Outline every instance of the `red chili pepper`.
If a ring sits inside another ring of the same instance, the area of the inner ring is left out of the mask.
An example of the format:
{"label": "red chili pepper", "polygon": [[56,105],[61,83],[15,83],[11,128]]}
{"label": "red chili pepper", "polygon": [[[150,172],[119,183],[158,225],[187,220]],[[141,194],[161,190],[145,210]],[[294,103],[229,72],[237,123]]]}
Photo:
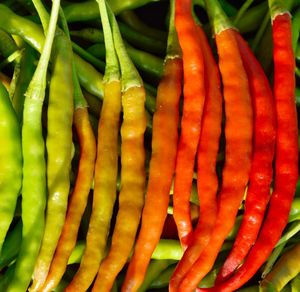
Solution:
{"label": "red chili pepper", "polygon": [[245,188],[249,178],[251,162],[253,122],[252,119],[252,110],[249,90],[247,76],[244,68],[235,37],[235,33],[227,19],[221,17],[222,11],[217,1],[213,0],[206,1],[209,16],[212,18],[219,58],[219,66],[222,77],[224,93],[226,122],[225,123],[226,156],[223,174],[222,186],[218,200],[218,212],[215,226],[214,227],[209,242],[203,250],[200,256],[189,271],[182,280],[178,290],[186,292],[194,290],[200,281],[211,269],[224,241],[234,225],[236,214],[243,198]]}
{"label": "red chili pepper", "polygon": [[197,164],[197,183],[200,205],[200,218],[192,238],[191,242],[177,266],[170,281],[170,290],[176,290],[182,279],[197,259],[201,252],[208,242],[216,219],[217,211],[217,204],[216,195],[218,188],[218,179],[216,173],[216,162],[219,145],[219,140],[221,132],[222,106],[222,96],[220,88],[220,80],[219,71],[212,52],[205,34],[199,25],[197,28],[197,37],[202,49],[204,58],[206,95],[203,116],[201,133],[197,156],[198,163]]}
{"label": "red chili pepper", "polygon": [[173,201],[174,207],[174,217],[177,227],[181,244],[185,249],[188,245],[190,236],[192,232],[192,221],[191,221],[189,200],[190,198],[195,158],[200,135],[202,115],[203,111],[205,95],[204,72],[203,56],[201,46],[195,37],[196,33],[196,24],[192,16],[191,10],[192,0],[177,0],[175,12],[175,25],[178,35],[179,41],[183,54],[184,82],[184,99],[183,114],[181,122],[181,133],[178,148],[176,164]]}
{"label": "red chili pepper", "polygon": [[236,33],[236,38],[248,78],[254,112],[254,137],[253,154],[250,177],[250,181],[245,204],[245,211],[242,222],[233,247],[223,266],[219,272],[216,283],[222,282],[231,276],[235,270],[242,262],[255,242],[264,218],[265,211],[270,197],[270,186],[273,175],[273,161],[275,149],[276,124],[275,117],[275,109],[272,92],[267,78],[261,66],[248,46],[239,33]]}
{"label": "red chili pepper", "polygon": [[[239,288],[252,277],[269,256],[280,237],[288,221],[288,217],[292,202],[295,193],[298,176],[298,139],[297,116],[295,102],[295,79],[294,72],[295,64],[292,46],[292,39],[290,14],[282,9],[282,2],[269,0],[269,4],[273,21],[274,65],[274,93],[276,110],[277,126],[277,131],[275,155],[275,184],[267,215],[257,240],[250,252],[243,265],[239,268],[234,276],[209,291],[232,291]],[[201,289],[198,291],[205,291]]]}

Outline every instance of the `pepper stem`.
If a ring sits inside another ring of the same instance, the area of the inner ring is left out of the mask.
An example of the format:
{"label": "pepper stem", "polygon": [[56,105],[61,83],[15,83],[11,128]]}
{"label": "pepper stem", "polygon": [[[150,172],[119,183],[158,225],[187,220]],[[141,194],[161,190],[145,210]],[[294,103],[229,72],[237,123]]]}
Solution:
{"label": "pepper stem", "polygon": [[269,8],[272,21],[274,20],[277,15],[286,14],[284,13],[289,13],[288,9],[285,2],[287,1],[279,0],[270,0],[268,1],[269,5]]}
{"label": "pepper stem", "polygon": [[114,42],[111,28],[108,16],[105,0],[95,0],[98,2],[101,18],[102,25],[104,36],[105,45],[106,57],[106,65],[105,70],[104,81],[107,82],[114,80],[118,80],[120,79],[120,75],[119,64],[117,54],[115,50]]}
{"label": "pepper stem", "polygon": [[170,0],[170,14],[169,27],[169,31],[167,45],[167,54],[166,58],[170,58],[181,57],[182,53],[180,45],[179,46],[178,36],[174,25],[175,21],[175,0]]}
{"label": "pepper stem", "polygon": [[36,70],[30,83],[25,95],[29,98],[42,101],[44,100],[46,84],[46,80],[47,70],[49,62],[54,38],[56,29],[56,25],[58,17],[60,5],[60,0],[53,0],[53,4],[51,12],[50,21],[45,42]]}
{"label": "pepper stem", "polygon": [[[74,105],[75,109],[80,108],[84,108],[88,106],[86,101],[83,95],[78,78],[75,63],[73,59],[72,62],[72,75],[73,83]],[[71,42],[70,34],[66,18],[62,9],[61,7],[60,10],[60,18],[63,30],[69,41]]]}
{"label": "pepper stem", "polygon": [[118,24],[112,11],[110,7],[106,1],[106,5],[109,19],[112,29],[113,33],[113,38],[115,46],[116,51],[120,65],[122,77],[122,91],[126,91],[130,88],[135,87],[139,87],[143,86],[143,82],[138,72],[127,53],[126,49],[121,36]]}
{"label": "pepper stem", "polygon": [[213,25],[213,31],[215,35],[220,33],[223,31],[231,28],[236,29],[234,26],[230,21],[222,9],[218,1],[216,0],[205,0],[208,15]]}

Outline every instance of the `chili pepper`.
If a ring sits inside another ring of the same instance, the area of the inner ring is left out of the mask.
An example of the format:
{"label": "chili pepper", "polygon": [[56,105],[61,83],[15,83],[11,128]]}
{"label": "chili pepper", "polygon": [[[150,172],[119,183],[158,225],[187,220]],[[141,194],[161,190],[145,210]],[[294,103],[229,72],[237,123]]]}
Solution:
{"label": "chili pepper", "polygon": [[275,110],[272,93],[269,82],[257,60],[246,43],[240,35],[236,32],[236,38],[244,65],[248,78],[254,111],[254,134],[253,155],[250,176],[250,183],[248,188],[243,219],[239,232],[235,240],[234,246],[221,269],[216,282],[219,283],[230,277],[234,271],[242,262],[255,242],[264,218],[265,211],[270,197],[270,187],[273,175],[273,162],[275,147],[276,128],[275,121]]}
{"label": "chili pepper", "polygon": [[259,4],[249,9],[248,8],[247,14],[245,14],[243,18],[239,18],[241,19],[235,23],[236,28],[237,27],[241,34],[257,30],[261,24],[261,21],[264,17],[268,10],[268,6],[266,2],[263,2]]}
{"label": "chili pepper", "polygon": [[10,265],[3,275],[0,276],[0,290],[3,291],[7,291],[7,288],[9,284],[12,280],[14,274],[15,268],[15,263],[11,265]]}
{"label": "chili pepper", "polygon": [[291,282],[291,292],[295,292],[299,291],[300,287],[300,272]]}
{"label": "chili pepper", "polygon": [[175,262],[174,260],[152,260],[149,265],[146,273],[145,276],[144,280],[138,290],[139,292],[143,292],[148,290],[149,289],[151,284],[161,273],[162,272]]}
{"label": "chili pepper", "polygon": [[[219,58],[219,66],[222,76],[224,92],[226,121],[225,126],[226,151],[225,162],[222,175],[222,185],[218,199],[218,211],[215,225],[208,243],[196,261],[180,283],[179,291],[192,291],[211,268],[226,237],[228,235],[234,224],[236,214],[243,198],[245,188],[248,181],[251,163],[252,141],[252,111],[247,77],[239,51],[238,45],[235,38],[235,33],[231,25],[225,17],[217,1],[206,1],[207,10],[213,24]],[[239,165],[243,165],[242,170]]]}
{"label": "chili pepper", "polygon": [[[138,69],[147,74],[150,78],[155,80],[155,81],[160,79],[163,73],[163,60],[156,56],[141,50],[136,49],[130,45],[126,44],[126,49],[130,57],[137,68]],[[87,50],[91,53],[91,54],[99,58],[103,59],[105,55],[105,53],[103,56],[104,49],[104,45],[100,44],[96,44],[92,46]]]}
{"label": "chili pepper", "polygon": [[300,8],[293,14],[292,23],[292,44],[294,52],[295,54],[297,46],[300,32]]}
{"label": "chili pepper", "polygon": [[[74,62],[72,73],[74,85],[74,100],[75,104],[74,121],[76,132],[79,138],[80,148],[80,158],[78,172],[74,190],[70,199],[65,221],[55,253],[51,263],[50,269],[46,280],[42,289],[42,291],[50,291],[57,286],[65,271],[68,261],[75,246],[81,219],[86,206],[88,197],[94,174],[94,164],[96,156],[96,143],[89,119],[87,108],[87,104],[82,94],[76,72]],[[68,27],[63,14],[61,14],[61,17],[65,32],[69,39]]]}
{"label": "chili pepper", "polygon": [[165,55],[166,43],[162,41],[156,40],[145,35],[138,33],[138,32],[127,25],[125,23],[119,22],[118,24],[121,33],[124,38],[125,39],[136,47],[147,52],[156,54],[161,55]]}
{"label": "chili pepper", "polygon": [[21,189],[22,177],[22,162],[21,139],[21,130],[15,113],[10,100],[8,93],[0,81],[0,135],[1,144],[0,159],[1,163],[0,166],[0,190],[1,194],[0,205],[0,215],[1,219],[0,230],[0,253],[6,235],[13,218],[17,200],[19,194]]}
{"label": "chili pepper", "polygon": [[[47,181],[48,197],[46,215],[45,228],[42,242],[34,271],[31,291],[36,291],[40,289],[45,282],[51,263],[64,223],[66,212],[70,187],[70,177],[72,142],[73,98],[72,61],[72,52],[71,45],[66,36],[61,31],[56,34],[52,49],[52,59],[53,63],[49,89],[49,98],[47,112],[47,137],[46,141],[47,159]],[[45,31],[49,22],[49,16],[42,3],[38,0],[34,0],[43,24]]]}
{"label": "chili pepper", "polygon": [[9,265],[16,258],[19,251],[21,239],[22,239],[22,224],[20,220],[14,227],[13,230],[12,230],[8,232],[4,242],[0,256],[0,270]]}
{"label": "chili pepper", "polygon": [[290,238],[298,232],[300,228],[300,226],[299,222],[294,222],[294,223],[290,225],[285,233],[277,243],[275,248],[270,256],[269,256],[267,261],[261,274],[261,277],[264,278],[272,269],[274,264],[284,249]]}
{"label": "chili pepper", "polygon": [[[40,26],[29,20],[19,16],[14,13],[8,8],[0,3],[0,27],[7,32],[12,34],[16,34],[22,38],[34,48],[38,51],[41,52],[45,39],[42,31]],[[102,75],[97,71],[90,64],[86,62],[76,55],[74,55],[74,60],[76,65],[76,69],[78,73],[78,77],[81,85],[89,92],[93,94],[102,99],[103,93]]]}
{"label": "chili pepper", "polygon": [[189,201],[191,190],[195,158],[200,135],[202,115],[204,105],[205,93],[204,70],[202,48],[195,38],[196,32],[196,25],[193,19],[191,11],[191,1],[179,1],[176,2],[175,19],[175,25],[178,35],[179,41],[183,54],[184,86],[183,90],[184,98],[183,113],[181,123],[181,131],[177,153],[174,186],[173,204],[174,208],[174,217],[177,227],[180,240],[184,249],[187,247],[192,230],[192,225],[189,208]]}
{"label": "chili pepper", "polygon": [[96,68],[102,71],[103,72],[105,68],[105,63],[100,60],[99,60],[96,58],[89,52],[82,48],[78,45],[76,43],[72,43],[72,47],[74,51],[75,52],[81,57],[85,60],[89,62],[91,64]]}
{"label": "chili pepper", "polygon": [[[97,3],[94,1],[85,1],[83,2],[71,4],[65,7],[64,10],[65,15],[68,22],[84,21],[91,20],[99,18]],[[109,3],[114,13],[117,14],[121,13],[122,11],[134,9],[152,2],[156,0],[129,0],[125,1],[115,0],[109,0]]]}
{"label": "chili pepper", "polygon": [[171,13],[169,29],[168,46],[167,53],[164,64],[164,74],[158,88],[156,106],[156,110],[153,118],[152,151],[146,199],[142,215],[142,223],[135,247],[133,256],[130,261],[125,280],[122,287],[122,291],[136,291],[143,282],[151,256],[160,238],[166,217],[169,200],[169,194],[175,169],[176,156],[178,139],[179,101],[181,93],[182,69],[182,64],[181,53],[174,25],[175,2],[171,1],[170,9]]}
{"label": "chili pepper", "polygon": [[298,175],[298,140],[297,117],[294,92],[295,88],[294,65],[294,61],[292,45],[291,26],[290,16],[283,7],[283,1],[277,0],[269,0],[270,12],[272,18],[274,50],[274,92],[276,111],[277,130],[275,160],[275,187],[270,201],[269,208],[259,235],[255,244],[250,251],[244,263],[238,270],[232,278],[218,286],[215,287],[216,291],[231,291],[239,287],[251,278],[271,253],[288,221],[288,217],[295,192]]}
{"label": "chili pepper", "polygon": [[26,92],[23,116],[22,139],[23,169],[22,194],[22,239],[13,278],[6,291],[13,292],[26,291],[30,282],[35,263],[39,250],[43,235],[44,227],[44,215],[46,199],[46,180],[45,147],[42,132],[41,117],[43,104],[45,93],[47,68],[50,57],[52,45],[55,33],[56,25],[60,3],[61,1],[57,0],[53,2],[49,27],[40,59],[33,77]]}
{"label": "chili pepper", "polygon": [[0,52],[4,58],[7,58],[16,51],[18,50],[18,48],[15,42],[12,37],[8,34],[2,29],[0,29]]}
{"label": "chili pepper", "polygon": [[297,276],[298,273],[300,273],[299,258],[300,260],[300,244],[298,244],[284,254],[282,256],[279,260],[275,265],[272,270],[263,280],[260,284],[260,288],[264,291],[268,291],[269,284],[275,291],[279,291],[292,279]]}
{"label": "chili pepper", "polygon": [[133,246],[140,219],[142,208],[144,203],[145,181],[145,163],[144,134],[146,127],[146,117],[144,108],[145,98],[145,92],[142,81],[138,73],[127,54],[114,16],[108,5],[107,7],[108,13],[113,33],[114,42],[121,69],[122,81],[122,90],[123,122],[121,128],[121,189],[119,197],[119,207],[116,222],[113,233],[111,246],[108,254],[100,266],[98,274],[92,291],[106,291],[110,290],[117,275],[123,267],[128,257]]}
{"label": "chili pepper", "polygon": [[108,17],[106,13],[106,8],[105,1],[98,1],[104,35],[106,50],[106,71],[104,77],[105,84],[104,91],[105,94],[98,129],[98,139],[97,158],[95,168],[93,207],[87,235],[87,242],[83,257],[78,271],[65,291],[86,291],[92,283],[97,273],[101,261],[105,255],[105,251],[113,209],[116,197],[116,185],[118,169],[118,140],[119,124],[121,109],[121,87],[119,67],[117,55],[114,48],[114,43]]}
{"label": "chili pepper", "polygon": [[104,42],[104,38],[103,31],[95,28],[91,28],[91,27],[89,28],[85,28],[78,30],[74,30],[70,31],[70,35],[76,37],[80,38],[93,43],[102,43]]}
{"label": "chili pepper", "polygon": [[23,110],[26,90],[34,73],[35,67],[34,63],[35,59],[35,54],[34,50],[27,45],[25,45],[25,48],[20,61],[20,73],[18,78],[16,82],[16,88],[14,93],[12,97],[12,103],[18,118],[21,123],[23,116]]}
{"label": "chili pepper", "polygon": [[121,20],[129,26],[137,31],[142,34],[152,38],[155,39],[165,42],[167,39],[167,33],[164,31],[149,26],[140,19],[133,10],[126,10],[119,14]]}
{"label": "chili pepper", "polygon": [[220,79],[219,72],[207,39],[204,32],[200,26],[198,26],[196,36],[201,46],[204,58],[205,82],[206,95],[205,100],[198,151],[197,156],[197,182],[198,194],[200,205],[200,218],[192,238],[191,242],[175,270],[170,282],[170,290],[176,290],[182,279],[199,256],[201,252],[208,242],[215,223],[217,212],[217,202],[216,195],[218,188],[218,178],[215,171],[221,131],[222,107],[222,96],[220,88]]}

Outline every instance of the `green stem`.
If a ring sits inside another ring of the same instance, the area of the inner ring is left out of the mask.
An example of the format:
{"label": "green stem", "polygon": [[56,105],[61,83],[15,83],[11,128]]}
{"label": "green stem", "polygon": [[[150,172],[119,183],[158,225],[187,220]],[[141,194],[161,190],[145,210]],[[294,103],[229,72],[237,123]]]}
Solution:
{"label": "green stem", "polygon": [[103,79],[106,83],[107,82],[118,80],[120,79],[119,64],[118,58],[115,49],[114,42],[112,34],[112,32],[109,20],[106,7],[106,1],[104,0],[97,0],[99,7],[101,18],[102,25],[104,36],[105,45],[106,53],[106,61],[105,74]]}
{"label": "green stem", "polygon": [[33,4],[34,4],[35,8],[37,11],[42,24],[44,30],[44,34],[46,34],[48,29],[49,21],[49,15],[47,11],[44,6],[40,0],[32,0]]}
{"label": "green stem", "polygon": [[122,39],[118,24],[112,11],[108,5],[107,6],[108,14],[112,29],[114,42],[116,51],[120,64],[121,71],[122,77],[122,90],[125,91],[132,87],[139,87],[143,86],[143,82],[137,70],[133,64],[127,53],[125,46]]}
{"label": "green stem", "polygon": [[243,17],[245,13],[253,2],[255,0],[247,0],[241,7],[235,17],[233,22],[235,26],[238,22],[239,22],[239,20]]}
{"label": "green stem", "polygon": [[286,1],[284,0],[268,0],[270,13],[272,21],[274,20],[277,15],[283,14],[288,12],[287,6],[286,5]]}
{"label": "green stem", "polygon": [[[77,74],[76,68],[74,60],[72,60],[72,73],[74,92],[74,104],[75,110],[78,108],[83,108],[88,106],[86,101],[84,97],[82,92]],[[60,16],[63,30],[65,33],[70,42],[71,42],[70,34],[68,26],[64,13],[62,9],[60,9]]]}
{"label": "green stem", "polygon": [[169,30],[167,46],[167,54],[166,58],[182,57],[181,56],[182,54],[178,39],[178,36],[175,27],[175,0],[170,0],[170,11]]}
{"label": "green stem", "polygon": [[218,34],[227,29],[234,28],[234,27],[223,11],[218,1],[214,0],[205,0],[208,15],[209,15],[210,20],[213,25],[214,34]]}
{"label": "green stem", "polygon": [[262,39],[265,32],[270,22],[270,16],[268,12],[267,12],[266,16],[265,16],[263,21],[259,29],[256,34],[251,46],[252,50],[255,52],[256,52],[258,45]]}
{"label": "green stem", "polygon": [[293,31],[292,37],[292,41],[294,53],[296,53],[297,46],[299,37],[300,29],[300,8],[293,14],[292,23],[292,33]]}

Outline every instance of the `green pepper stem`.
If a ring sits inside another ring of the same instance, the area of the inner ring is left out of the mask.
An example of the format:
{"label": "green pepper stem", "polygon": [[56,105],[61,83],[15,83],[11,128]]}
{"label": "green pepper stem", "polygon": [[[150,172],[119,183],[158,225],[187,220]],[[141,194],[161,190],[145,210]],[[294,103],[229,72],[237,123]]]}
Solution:
{"label": "green pepper stem", "polygon": [[170,13],[169,30],[167,48],[167,54],[166,59],[169,58],[181,57],[182,54],[178,39],[178,36],[174,25],[175,19],[175,0],[170,0]]}
{"label": "green pepper stem", "polygon": [[56,25],[58,17],[60,4],[60,0],[53,0],[53,6],[51,12],[50,21],[48,30],[47,35],[40,59],[37,66],[36,70],[30,83],[28,89],[25,94],[29,98],[30,98],[42,101],[44,100],[46,84],[46,78],[48,65],[50,58],[52,47],[56,29]]}
{"label": "green pepper stem", "polygon": [[274,20],[276,16],[282,14],[289,13],[285,2],[287,1],[283,0],[268,0],[270,13],[272,21]]}
{"label": "green pepper stem", "polygon": [[33,4],[34,4],[35,8],[37,11],[43,27],[44,33],[45,34],[47,33],[49,22],[49,15],[47,11],[44,6],[40,0],[32,0]]}
{"label": "green pepper stem", "polygon": [[127,53],[125,46],[122,39],[118,24],[112,11],[107,3],[107,9],[109,20],[112,26],[113,38],[117,55],[119,60],[121,70],[122,78],[122,91],[126,91],[130,88],[135,87],[139,87],[143,86],[143,82],[138,72]]}
{"label": "green pepper stem", "polygon": [[108,82],[121,79],[120,78],[119,64],[117,54],[115,50],[113,38],[109,20],[107,12],[106,4],[105,0],[97,0],[99,7],[101,18],[102,25],[104,36],[106,55],[106,61],[105,74],[103,78],[104,82]]}
{"label": "green pepper stem", "polygon": [[235,28],[223,11],[218,1],[216,0],[205,0],[208,15],[213,25],[213,30],[215,35],[220,33],[225,30],[232,28]]}
{"label": "green pepper stem", "polygon": [[[77,74],[76,68],[74,60],[72,60],[72,73],[74,92],[74,105],[75,109],[80,108],[84,108],[88,106],[88,105],[84,97],[82,92]],[[70,34],[68,26],[63,10],[62,11],[61,7],[59,12],[63,30],[65,33],[70,42],[71,42]]]}

